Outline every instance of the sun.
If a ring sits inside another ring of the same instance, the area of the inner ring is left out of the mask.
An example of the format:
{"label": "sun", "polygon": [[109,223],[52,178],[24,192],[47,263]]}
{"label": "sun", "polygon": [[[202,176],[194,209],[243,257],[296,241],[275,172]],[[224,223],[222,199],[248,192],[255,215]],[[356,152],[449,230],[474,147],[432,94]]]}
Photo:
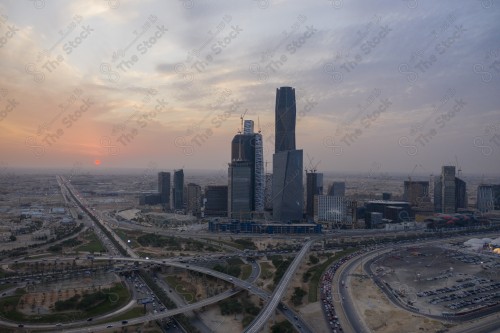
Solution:
{"label": "sun", "polygon": [[98,159],[97,158],[94,162],[95,165],[97,166],[101,164],[101,161]]}

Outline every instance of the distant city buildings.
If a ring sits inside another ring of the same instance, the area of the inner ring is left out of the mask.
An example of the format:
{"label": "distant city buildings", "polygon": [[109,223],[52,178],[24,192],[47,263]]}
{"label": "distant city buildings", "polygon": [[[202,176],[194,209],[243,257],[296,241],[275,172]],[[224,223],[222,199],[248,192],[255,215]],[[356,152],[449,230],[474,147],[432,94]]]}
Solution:
{"label": "distant city buildings", "polygon": [[[369,229],[380,227],[380,223],[397,223],[411,221],[415,219],[414,213],[408,202],[379,200],[374,200],[372,201],[368,201],[365,205],[365,227]],[[372,213],[379,213],[380,215]]]}
{"label": "distant city buildings", "polygon": [[306,214],[308,218],[313,219],[314,217],[314,196],[323,194],[323,174],[313,171],[306,173]]}
{"label": "distant city buildings", "polygon": [[228,212],[228,186],[224,185],[210,185],[205,187],[204,194],[204,216],[212,216],[223,217],[227,216]]}
{"label": "distant city buildings", "polygon": [[183,210],[184,208],[184,173],[183,169],[179,169],[181,170],[174,170],[173,189],[173,209],[178,210]]}
{"label": "distant city buildings", "polygon": [[467,209],[468,205],[467,199],[466,184],[464,181],[455,176],[455,166],[443,166],[442,171],[440,176],[436,178],[434,186],[434,210],[438,213],[446,213],[448,214],[457,212],[460,209]]}
{"label": "distant city buildings", "polygon": [[482,213],[484,213],[496,210],[500,210],[500,184],[496,185],[492,184],[480,184],[477,189],[477,210]]}
{"label": "distant city buildings", "polygon": [[345,182],[333,182],[330,186],[328,190],[328,195],[331,196],[341,197],[345,196]]}
{"label": "distant city buildings", "polygon": [[273,219],[285,222],[298,222],[302,220],[303,214],[303,150],[296,150],[295,139],[296,110],[295,89],[288,87],[282,87],[277,89],[276,94],[275,117],[275,153],[273,156],[273,184],[272,188],[273,204]]}
{"label": "distant city buildings", "polygon": [[201,212],[201,187],[197,184],[192,183],[188,183],[187,186],[187,211],[193,215],[196,216],[200,216]]}

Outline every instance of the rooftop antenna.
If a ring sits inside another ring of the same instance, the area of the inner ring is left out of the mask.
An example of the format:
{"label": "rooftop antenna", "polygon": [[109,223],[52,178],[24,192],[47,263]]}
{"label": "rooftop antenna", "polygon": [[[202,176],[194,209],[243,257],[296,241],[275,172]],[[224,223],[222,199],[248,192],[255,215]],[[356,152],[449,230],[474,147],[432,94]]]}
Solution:
{"label": "rooftop antenna", "polygon": [[261,133],[260,120],[259,115],[258,117],[258,133],[260,134]]}

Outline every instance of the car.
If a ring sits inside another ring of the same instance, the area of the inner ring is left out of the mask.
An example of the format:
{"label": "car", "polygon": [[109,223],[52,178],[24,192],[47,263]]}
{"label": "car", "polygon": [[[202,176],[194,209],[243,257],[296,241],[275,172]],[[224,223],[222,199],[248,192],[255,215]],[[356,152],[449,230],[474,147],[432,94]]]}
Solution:
{"label": "car", "polygon": [[88,321],[92,321],[94,319],[91,317],[86,320]]}
{"label": "car", "polygon": [[114,326],[112,325],[108,325],[107,328],[112,328]]}
{"label": "car", "polygon": [[62,326],[62,323],[57,323],[55,326],[60,327],[58,326]]}
{"label": "car", "polygon": [[123,325],[128,323],[128,321],[127,320],[123,320],[122,323]]}
{"label": "car", "polygon": [[18,324],[18,328],[19,326],[20,328],[25,326],[22,324]]}

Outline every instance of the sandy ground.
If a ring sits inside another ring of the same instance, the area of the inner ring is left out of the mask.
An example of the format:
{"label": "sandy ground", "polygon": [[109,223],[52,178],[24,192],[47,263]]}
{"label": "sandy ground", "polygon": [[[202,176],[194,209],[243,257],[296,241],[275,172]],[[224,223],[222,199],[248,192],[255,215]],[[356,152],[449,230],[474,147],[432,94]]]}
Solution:
{"label": "sandy ground", "polygon": [[[363,278],[352,278],[351,288],[352,295],[356,301],[356,305],[358,312],[363,318],[371,332],[392,333],[397,333],[404,332],[408,333],[415,332],[435,332],[446,327],[443,323],[421,316],[416,315],[401,309],[392,304],[373,282],[369,279]],[[355,269],[355,274],[365,274],[360,265]]]}
{"label": "sandy ground", "polygon": [[[303,275],[308,269],[315,265],[309,265],[309,256],[306,256],[299,267],[295,275],[295,277],[290,284],[282,301],[283,301],[291,308],[298,312],[301,316],[315,332],[328,332],[329,330],[327,326],[321,306],[319,301],[310,304],[308,300],[309,294],[309,282],[303,282]],[[308,293],[302,299],[302,305],[296,307],[291,303],[291,298],[296,287],[300,287]],[[320,263],[324,262],[327,258],[321,257]]]}

